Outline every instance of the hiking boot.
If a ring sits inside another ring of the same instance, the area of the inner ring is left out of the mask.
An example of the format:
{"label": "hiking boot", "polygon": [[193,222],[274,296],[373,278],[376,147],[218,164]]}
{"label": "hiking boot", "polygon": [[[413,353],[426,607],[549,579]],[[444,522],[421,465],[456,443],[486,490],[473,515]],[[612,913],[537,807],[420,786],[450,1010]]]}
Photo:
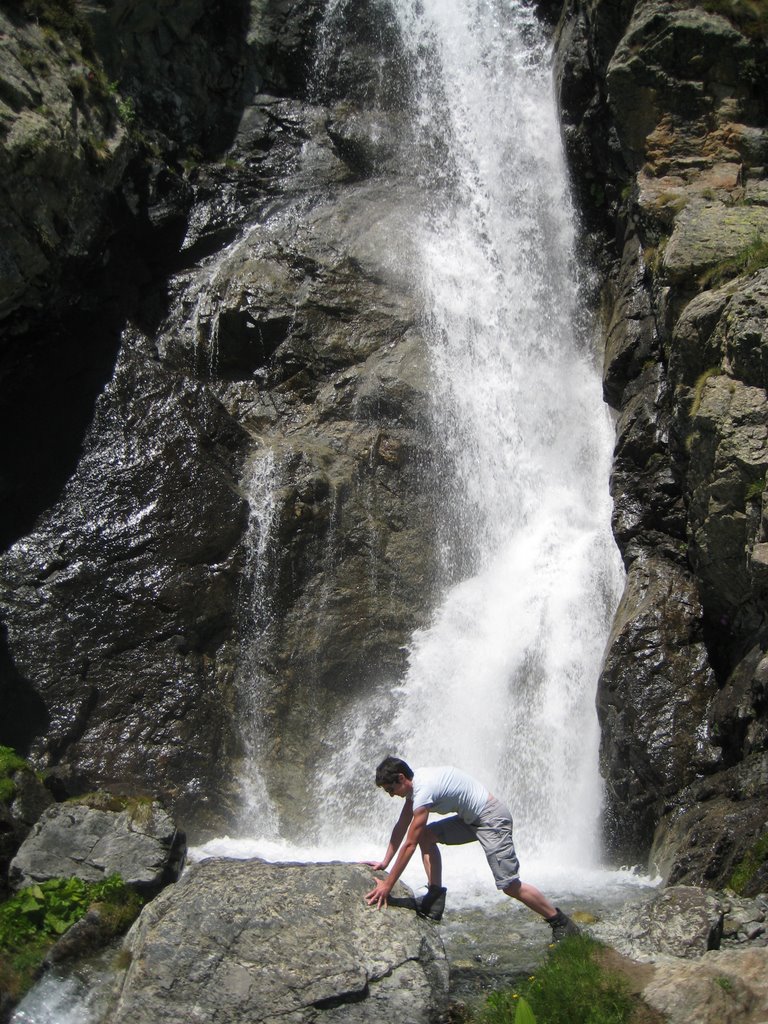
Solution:
{"label": "hiking boot", "polygon": [[553,941],[558,942],[568,936],[576,935],[580,934],[580,930],[576,924],[565,914],[558,908],[556,908],[557,913],[546,921],[552,928]]}
{"label": "hiking boot", "polygon": [[416,900],[416,911],[419,916],[428,918],[436,922],[441,921],[445,907],[446,894],[447,890],[446,887],[430,886],[426,894]]}

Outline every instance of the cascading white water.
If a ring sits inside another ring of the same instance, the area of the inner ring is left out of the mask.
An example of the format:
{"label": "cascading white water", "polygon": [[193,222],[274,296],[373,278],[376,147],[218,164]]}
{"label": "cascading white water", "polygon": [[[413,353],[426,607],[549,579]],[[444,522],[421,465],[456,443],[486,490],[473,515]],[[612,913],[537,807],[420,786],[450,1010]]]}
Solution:
{"label": "cascading white water", "polygon": [[278,472],[277,458],[273,449],[255,451],[246,465],[241,483],[248,502],[249,514],[246,549],[249,553],[244,575],[245,592],[241,596],[241,633],[251,639],[242,649],[238,673],[238,688],[241,704],[243,755],[241,773],[241,787],[244,799],[243,822],[246,827],[257,824],[261,834],[272,839],[278,832],[277,812],[268,795],[261,771],[265,753],[261,722],[263,685],[258,659],[258,648],[267,643],[273,620],[273,610],[268,582],[274,518],[277,510],[276,495]]}
{"label": "cascading white water", "polygon": [[[623,578],[611,532],[608,481],[613,438],[609,415],[603,403],[590,326],[580,308],[574,253],[574,230],[551,75],[549,48],[530,3],[519,0],[379,0],[392,8],[415,84],[409,165],[422,196],[421,218],[410,226],[411,274],[423,296],[434,383],[434,435],[439,441],[446,479],[441,547],[445,587],[429,627],[412,637],[407,675],[361,697],[327,739],[337,756],[312,785],[317,808],[311,847],[289,849],[292,857],[380,856],[397,808],[372,787],[375,764],[385,753],[396,753],[415,765],[451,763],[470,771],[511,804],[516,820],[516,840],[530,880],[584,874],[597,865],[601,792],[594,693],[603,651]],[[490,891],[484,859],[452,851],[452,877],[463,872],[468,892]],[[350,0],[332,0],[327,9],[318,70],[328,74],[335,31],[344,17]],[[284,857],[287,849],[263,832],[239,851]],[[415,865],[405,879],[420,885],[421,868]],[[237,843],[207,850],[237,854]]]}
{"label": "cascading white water", "polygon": [[[621,586],[621,568],[611,535],[608,486],[612,433],[589,335],[579,310],[573,251],[573,226],[546,43],[530,4],[513,0],[392,0],[417,82],[416,126],[424,215],[414,229],[417,275],[429,314],[427,328],[435,377],[434,416],[451,482],[443,542],[446,579],[455,579],[428,628],[413,637],[406,679],[359,703],[339,729],[340,750],[324,805],[328,837],[348,833],[351,819],[370,830],[383,808],[369,789],[370,813],[361,808],[361,778],[371,787],[372,749],[397,753],[414,764],[454,763],[477,775],[514,806],[520,846],[538,862],[585,868],[596,864],[600,800],[594,691],[604,645]],[[439,166],[423,161],[429,152],[440,152]]]}

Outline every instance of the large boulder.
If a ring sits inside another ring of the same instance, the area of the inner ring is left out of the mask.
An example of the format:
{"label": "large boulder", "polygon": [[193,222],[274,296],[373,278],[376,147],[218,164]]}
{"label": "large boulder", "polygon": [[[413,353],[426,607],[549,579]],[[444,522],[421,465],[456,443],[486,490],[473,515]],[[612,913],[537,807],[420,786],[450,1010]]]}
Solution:
{"label": "large boulder", "polygon": [[674,960],[657,965],[652,979],[642,990],[642,999],[663,1015],[668,1024],[762,1024],[768,1017],[768,947],[753,947],[746,949],[733,949],[707,952],[696,962]]}
{"label": "large boulder", "polygon": [[[415,1024],[432,1020],[447,998],[448,966],[437,929],[403,906],[379,911],[368,907],[363,897],[373,884],[370,870],[361,866],[338,864],[270,864],[255,860],[209,859],[193,865],[176,885],[168,888],[145,909],[124,942],[132,958],[112,1018],[113,1024],[204,1024],[229,1024],[233,1021],[334,1022],[379,1024],[386,1020]],[[399,885],[399,898],[407,902],[407,891]]]}
{"label": "large boulder", "polygon": [[175,881],[181,871],[186,853],[186,839],[157,801],[114,799],[99,793],[99,799],[55,805],[46,810],[21,846],[10,866],[10,881],[18,888],[56,878],[75,876],[89,882],[97,882],[118,873],[125,883],[140,892],[152,894],[169,882]]}
{"label": "large boulder", "polygon": [[629,898],[619,911],[594,926],[594,934],[624,955],[643,962],[670,957],[685,959],[697,959],[708,950],[720,948],[725,910],[723,902],[719,895],[697,887],[672,886],[654,893],[650,899],[642,894],[636,899]]}
{"label": "large boulder", "polygon": [[717,689],[700,631],[701,606],[691,574],[676,562],[659,554],[641,554],[633,561],[611,634],[598,696],[598,711],[603,730],[601,745],[602,766],[607,778],[607,814],[611,852],[626,863],[637,849],[649,848],[661,809],[683,783],[690,783],[718,757],[706,730],[708,709]]}

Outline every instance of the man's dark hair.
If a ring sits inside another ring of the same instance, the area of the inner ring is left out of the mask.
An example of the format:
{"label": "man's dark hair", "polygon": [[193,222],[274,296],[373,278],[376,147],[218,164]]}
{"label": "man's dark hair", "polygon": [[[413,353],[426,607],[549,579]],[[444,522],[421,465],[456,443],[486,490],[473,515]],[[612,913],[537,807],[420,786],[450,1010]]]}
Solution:
{"label": "man's dark hair", "polygon": [[395,757],[389,756],[382,761],[377,768],[376,773],[376,785],[379,787],[390,786],[396,783],[401,775],[405,776],[409,780],[413,778],[414,773],[407,763],[401,759]]}

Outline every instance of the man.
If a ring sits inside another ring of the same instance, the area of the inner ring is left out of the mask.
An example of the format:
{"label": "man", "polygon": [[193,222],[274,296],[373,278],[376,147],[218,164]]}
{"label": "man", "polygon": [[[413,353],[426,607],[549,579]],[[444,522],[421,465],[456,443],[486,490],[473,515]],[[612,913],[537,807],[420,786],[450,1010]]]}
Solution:
{"label": "man", "polygon": [[[378,880],[366,897],[367,903],[380,909],[386,905],[391,891],[416,849],[420,848],[428,883],[428,893],[417,902],[417,912],[436,921],[441,919],[445,904],[446,889],[442,885],[442,862],[438,844],[457,845],[477,840],[482,846],[498,888],[536,912],[551,926],[554,942],[579,931],[578,927],[537,889],[519,879],[519,864],[513,844],[512,819],[509,810],[480,783],[464,773],[450,766],[412,769],[400,758],[388,757],[377,767],[376,784],[392,796],[402,797],[406,802],[394,827],[383,860],[365,862],[375,870],[386,869],[399,849],[394,866],[385,880]],[[455,815],[427,824],[430,811]]]}

